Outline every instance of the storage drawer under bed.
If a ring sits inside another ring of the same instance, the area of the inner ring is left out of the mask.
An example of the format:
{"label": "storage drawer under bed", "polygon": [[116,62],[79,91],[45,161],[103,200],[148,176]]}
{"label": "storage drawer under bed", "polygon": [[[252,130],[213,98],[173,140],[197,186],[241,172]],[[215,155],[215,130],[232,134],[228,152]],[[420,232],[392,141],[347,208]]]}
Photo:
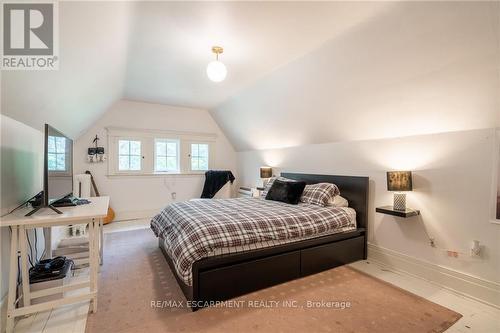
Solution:
{"label": "storage drawer under bed", "polygon": [[317,246],[301,250],[301,276],[312,274],[328,269],[357,261],[363,259],[365,240],[365,236],[362,236]]}
{"label": "storage drawer under bed", "polygon": [[231,298],[235,296],[261,289],[300,277],[300,250],[287,253],[281,254],[228,266],[199,272],[199,283],[198,288],[199,294],[204,296],[204,300],[221,300]]}

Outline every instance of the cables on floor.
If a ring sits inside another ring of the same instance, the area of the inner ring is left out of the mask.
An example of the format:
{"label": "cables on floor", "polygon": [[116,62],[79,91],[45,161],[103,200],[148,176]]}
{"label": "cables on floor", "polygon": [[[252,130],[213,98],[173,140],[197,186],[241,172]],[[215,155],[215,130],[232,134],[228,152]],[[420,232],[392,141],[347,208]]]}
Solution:
{"label": "cables on floor", "polygon": [[32,262],[33,251],[31,243],[28,232],[28,230],[25,231],[30,251],[30,254],[28,255],[28,259],[31,266],[32,267],[34,267],[33,260]]}

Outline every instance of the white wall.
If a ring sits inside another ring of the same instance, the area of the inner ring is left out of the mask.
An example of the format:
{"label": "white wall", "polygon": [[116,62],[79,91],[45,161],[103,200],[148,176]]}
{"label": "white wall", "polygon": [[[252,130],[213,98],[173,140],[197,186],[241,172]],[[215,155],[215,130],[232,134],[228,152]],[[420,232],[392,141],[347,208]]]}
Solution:
{"label": "white wall", "polygon": [[[0,119],[1,131],[1,150],[0,154],[1,162],[1,179],[0,214],[3,215],[7,213],[42,190],[43,156],[43,133],[8,117],[2,114]],[[8,289],[9,260],[10,252],[10,232],[8,227],[0,227],[1,247],[0,265],[1,271],[0,294],[0,301],[4,298]],[[38,230],[38,253],[40,257],[43,250],[43,238],[42,231]],[[3,322],[5,315],[4,311],[2,311],[1,317]],[[33,233],[29,236],[33,237]]]}
{"label": "white wall", "polygon": [[229,169],[236,175],[236,157],[233,148],[207,111],[198,109],[183,108],[156,104],[135,102],[126,100],[121,100],[114,104],[101,119],[96,122],[86,133],[76,140],[74,148],[74,167],[75,173],[82,173],[86,170],[90,170],[93,174],[101,195],[109,195],[111,199],[111,205],[120,217],[148,216],[164,207],[173,201],[171,193],[176,192],[176,200],[180,201],[200,197],[205,175],[132,176],[107,176],[107,163],[86,163],[87,148],[92,146],[92,141],[96,134],[101,138],[100,145],[107,147],[107,140],[105,128],[110,126],[134,129],[149,129],[212,133],[216,134],[214,169]]}
{"label": "white wall", "polygon": [[500,2],[435,2],[400,2],[344,31],[316,50],[274,71],[211,111],[214,117],[237,151],[278,148],[318,143],[373,139],[495,127],[500,125]]}
{"label": "white wall", "polygon": [[[496,158],[499,149],[494,129],[456,132],[391,139],[321,144],[271,150],[253,151],[238,153],[239,172],[241,177],[241,184],[252,185],[259,182],[258,170],[261,165],[273,165],[275,173],[283,171],[325,174],[370,176],[369,225],[369,242],[388,249],[435,264],[498,283],[500,282],[500,225],[491,223],[493,219],[492,208],[495,198],[491,194],[495,186]],[[407,197],[409,207],[421,210],[421,217],[406,219],[399,219],[386,215],[375,213],[375,207],[392,204],[392,193],[387,191],[385,172],[389,170],[413,170],[414,189]],[[468,255],[472,239],[478,239],[484,247],[482,259],[471,259]],[[445,249],[462,252],[458,258],[448,258]],[[430,247],[427,234],[435,239],[438,249]]]}
{"label": "white wall", "polygon": [[[374,246],[412,257],[432,265],[463,273],[460,278],[479,277],[481,281],[471,281],[485,286],[479,294],[485,291],[496,296],[487,300],[500,306],[500,225],[491,223],[496,179],[493,174],[498,146],[495,142],[493,128],[500,126],[500,2],[398,2],[338,34],[314,51],[278,68],[211,111],[212,115],[238,152],[238,168],[243,185],[259,184],[258,169],[262,164],[278,167],[286,171],[327,174],[365,175],[370,177],[370,241]],[[408,197],[409,204],[423,212],[419,218],[400,220],[373,212],[376,206],[392,204],[391,192],[386,191],[385,171],[407,168],[415,171],[415,189]],[[480,240],[484,247],[482,260],[471,259],[468,255],[472,239]],[[458,259],[446,257],[445,248],[462,252]],[[430,248],[426,231],[435,239],[439,249]]]}

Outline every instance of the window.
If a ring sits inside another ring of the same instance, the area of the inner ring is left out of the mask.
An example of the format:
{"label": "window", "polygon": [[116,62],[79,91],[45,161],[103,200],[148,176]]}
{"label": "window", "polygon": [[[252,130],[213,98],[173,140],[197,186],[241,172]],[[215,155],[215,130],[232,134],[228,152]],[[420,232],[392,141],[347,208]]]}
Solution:
{"label": "window", "polygon": [[180,172],[179,163],[179,140],[163,139],[155,139],[155,172]]}
{"label": "window", "polygon": [[67,171],[66,158],[66,138],[57,136],[48,136],[48,156],[47,154],[48,162],[48,171]]}
{"label": "window", "polygon": [[120,171],[141,171],[141,162],[142,158],[141,151],[141,141],[131,140],[119,140],[118,145],[119,154],[118,169]]}
{"label": "window", "polygon": [[190,163],[192,171],[205,171],[209,169],[209,144],[205,143],[191,143],[191,153],[190,155],[191,163]]}
{"label": "window", "polygon": [[[214,166],[216,134],[160,130],[156,129],[131,129],[112,127],[107,127],[108,137],[108,176],[125,176],[136,177],[141,176],[164,177],[177,177],[177,175],[192,175],[198,177]],[[66,166],[71,168],[70,157],[66,157]],[[66,150],[68,150],[68,142],[66,142]]]}

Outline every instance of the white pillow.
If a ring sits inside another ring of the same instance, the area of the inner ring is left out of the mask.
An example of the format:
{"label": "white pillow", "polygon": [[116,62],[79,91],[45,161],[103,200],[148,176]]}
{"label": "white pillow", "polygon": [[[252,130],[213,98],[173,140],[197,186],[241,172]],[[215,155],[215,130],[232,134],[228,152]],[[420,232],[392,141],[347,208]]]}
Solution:
{"label": "white pillow", "polygon": [[337,195],[331,199],[328,205],[328,206],[333,207],[348,207],[348,200],[339,195]]}

